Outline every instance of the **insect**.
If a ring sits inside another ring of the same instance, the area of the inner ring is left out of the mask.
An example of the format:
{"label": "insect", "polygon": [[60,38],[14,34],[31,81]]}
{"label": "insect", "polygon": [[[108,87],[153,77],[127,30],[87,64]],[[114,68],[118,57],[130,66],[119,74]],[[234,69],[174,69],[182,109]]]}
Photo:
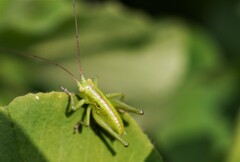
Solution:
{"label": "insect", "polygon": [[117,93],[105,94],[98,88],[97,83],[89,79],[85,79],[83,75],[80,60],[80,53],[78,33],[78,26],[76,13],[75,4],[74,0],[72,0],[74,15],[75,24],[76,40],[77,52],[79,69],[80,73],[80,81],[68,70],[64,67],[47,59],[41,57],[35,56],[29,56],[53,64],[57,66],[69,74],[75,81],[78,87],[79,91],[79,96],[82,98],[75,104],[73,96],[66,88],[62,87],[60,88],[70,96],[71,107],[74,112],[83,106],[83,105],[87,105],[85,120],[83,121],[79,121],[74,127],[75,133],[81,125],[88,126],[90,125],[90,117],[92,116],[96,123],[112,136],[117,139],[120,143],[126,147],[129,145],[127,141],[125,141],[122,137],[125,132],[123,122],[120,116],[119,111],[126,111],[135,113],[140,115],[144,114],[143,110],[140,110],[128,105],[120,100],[114,98],[119,97],[123,99],[124,95],[121,93]]}

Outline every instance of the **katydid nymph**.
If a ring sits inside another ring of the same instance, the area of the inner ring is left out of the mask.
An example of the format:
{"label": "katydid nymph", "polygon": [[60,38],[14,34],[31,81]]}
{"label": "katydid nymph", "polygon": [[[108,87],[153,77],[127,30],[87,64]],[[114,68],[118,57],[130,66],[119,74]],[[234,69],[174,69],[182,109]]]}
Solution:
{"label": "katydid nymph", "polygon": [[123,139],[122,136],[125,132],[123,122],[120,116],[119,112],[126,111],[135,113],[143,116],[143,110],[140,110],[128,105],[120,100],[114,98],[119,97],[123,99],[124,95],[121,93],[104,94],[97,86],[97,83],[96,83],[90,79],[86,79],[83,75],[80,60],[80,53],[78,33],[78,26],[76,13],[75,4],[74,0],[72,0],[74,15],[76,38],[77,53],[80,75],[80,81],[68,70],[62,66],[44,58],[36,56],[31,56],[33,57],[55,65],[57,66],[69,74],[73,78],[76,83],[78,87],[79,91],[80,100],[75,104],[73,95],[65,88],[61,87],[62,90],[69,95],[70,99],[71,105],[72,110],[76,111],[84,105],[87,107],[86,111],[86,115],[84,121],[78,122],[74,129],[76,133],[80,125],[89,126],[90,122],[90,117],[92,116],[96,123],[101,127],[108,133],[126,147],[129,145],[128,142]]}

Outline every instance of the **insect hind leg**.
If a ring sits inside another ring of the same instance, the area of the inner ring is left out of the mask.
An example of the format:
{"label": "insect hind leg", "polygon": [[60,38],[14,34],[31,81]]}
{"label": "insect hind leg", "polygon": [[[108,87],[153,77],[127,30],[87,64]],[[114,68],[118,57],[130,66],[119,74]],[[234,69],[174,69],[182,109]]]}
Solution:
{"label": "insect hind leg", "polygon": [[97,123],[98,124],[104,129],[111,135],[115,138],[122,144],[126,147],[128,147],[129,144],[120,136],[122,135],[120,135],[113,130],[102,118],[98,115],[96,111],[92,111],[93,118],[94,118]]}
{"label": "insect hind leg", "polygon": [[118,97],[120,97],[120,100],[123,101],[124,99],[124,94],[120,92],[118,92],[114,93],[106,94],[106,96],[108,99]]}
{"label": "insect hind leg", "polygon": [[119,100],[114,99],[110,99],[110,101],[113,105],[115,107],[118,109],[130,112],[137,113],[135,114],[143,115],[144,113],[144,111],[133,107],[129,105],[128,105],[125,103]]}

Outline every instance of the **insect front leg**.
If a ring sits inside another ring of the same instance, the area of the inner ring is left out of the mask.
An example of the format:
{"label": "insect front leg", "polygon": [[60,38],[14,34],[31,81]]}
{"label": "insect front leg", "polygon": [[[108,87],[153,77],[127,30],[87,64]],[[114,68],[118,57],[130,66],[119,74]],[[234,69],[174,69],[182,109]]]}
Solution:
{"label": "insect front leg", "polygon": [[90,124],[90,117],[92,108],[90,104],[87,108],[86,113],[86,115],[84,121],[79,121],[74,127],[74,133],[77,133],[81,125],[85,125],[83,126],[88,127]]}
{"label": "insect front leg", "polygon": [[115,138],[122,144],[126,147],[128,147],[129,144],[120,136],[122,135],[120,135],[113,130],[102,118],[102,117],[98,115],[96,111],[95,112],[93,108],[92,114],[94,119],[97,123],[98,124],[104,129],[112,136]]}
{"label": "insect front leg", "polygon": [[84,105],[85,101],[85,99],[82,99],[78,101],[76,105],[75,104],[73,96],[74,95],[65,88],[61,86],[60,88],[67,94],[69,95],[71,104],[71,109],[74,111],[78,110],[78,109]]}
{"label": "insect front leg", "polygon": [[115,107],[118,109],[126,111],[135,113],[141,115],[143,115],[144,114],[143,110],[138,109],[126,104],[126,103],[123,102],[115,99],[109,99],[110,101],[113,105]]}

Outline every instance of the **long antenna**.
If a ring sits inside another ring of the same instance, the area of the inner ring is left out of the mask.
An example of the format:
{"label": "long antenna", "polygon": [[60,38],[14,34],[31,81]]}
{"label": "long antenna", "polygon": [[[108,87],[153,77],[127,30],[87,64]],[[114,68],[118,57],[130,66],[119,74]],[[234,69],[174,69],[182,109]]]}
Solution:
{"label": "long antenna", "polygon": [[73,9],[74,13],[75,25],[76,39],[77,54],[78,56],[78,63],[80,75],[81,80],[83,76],[82,71],[81,63],[80,58],[80,52],[79,41],[78,26],[77,18],[76,13],[75,1],[73,0],[72,1]]}
{"label": "long antenna", "polygon": [[77,82],[79,82],[77,78],[75,77],[73,73],[72,73],[64,67],[61,65],[57,63],[53,62],[49,60],[38,56],[32,55],[27,55],[27,56],[32,58],[41,60],[47,62],[47,63],[52,64],[60,68],[67,73]]}
{"label": "long antenna", "polygon": [[75,77],[73,73],[72,73],[64,67],[61,65],[45,58],[44,58],[37,56],[28,54],[21,52],[20,52],[16,50],[11,49],[3,48],[0,47],[0,51],[1,50],[8,52],[12,52],[17,54],[20,55],[27,57],[28,57],[40,60],[56,66],[58,67],[70,75],[77,83],[79,82],[77,78]]}

